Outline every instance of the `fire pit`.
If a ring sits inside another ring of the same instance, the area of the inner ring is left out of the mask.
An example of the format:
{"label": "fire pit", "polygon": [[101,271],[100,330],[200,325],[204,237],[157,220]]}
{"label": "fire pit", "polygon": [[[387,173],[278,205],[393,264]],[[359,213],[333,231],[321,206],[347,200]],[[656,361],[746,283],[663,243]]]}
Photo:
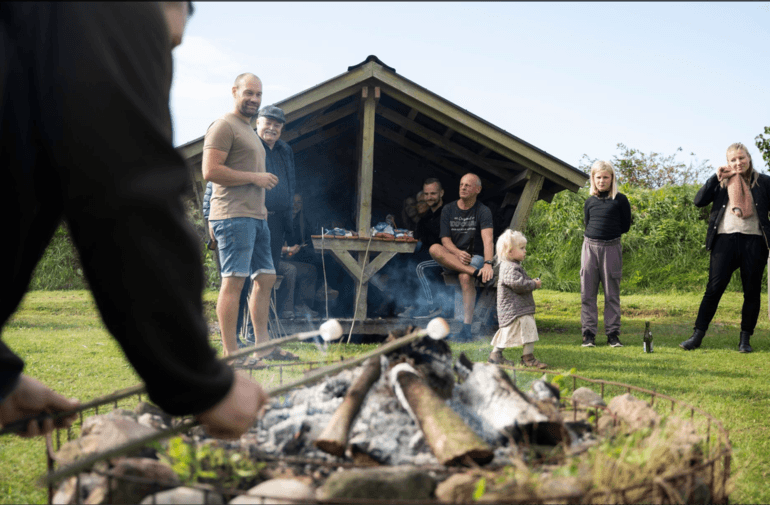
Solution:
{"label": "fire pit", "polygon": [[[174,442],[216,454],[233,469],[251,477],[234,486],[224,486],[221,476],[185,477],[186,482],[157,478],[137,484],[143,477],[125,469],[126,463],[115,462],[62,484],[56,502],[111,502],[126,487],[141,488],[143,495],[133,499],[163,500],[158,492],[172,488],[198,490],[191,502],[221,503],[224,497],[238,496],[231,503],[258,503],[256,495],[287,498],[293,503],[346,502],[423,501],[436,498],[445,502],[490,501],[497,503],[612,502],[727,502],[731,447],[724,427],[708,414],[667,396],[627,385],[551,373],[552,381],[526,370],[471,362],[462,354],[454,363],[448,343],[423,338],[400,349],[273,400],[267,415],[248,433],[236,442],[213,441],[201,428]],[[629,464],[635,445],[658,459]],[[651,398],[649,402],[630,396],[631,391]],[[160,460],[173,464],[168,448]],[[639,468],[658,468],[649,477]],[[609,392],[617,393],[606,406],[604,400]],[[674,421],[684,413],[690,414],[687,421]],[[237,467],[245,458],[251,466]],[[559,395],[570,391],[569,400]],[[622,457],[611,458],[614,450]]]}

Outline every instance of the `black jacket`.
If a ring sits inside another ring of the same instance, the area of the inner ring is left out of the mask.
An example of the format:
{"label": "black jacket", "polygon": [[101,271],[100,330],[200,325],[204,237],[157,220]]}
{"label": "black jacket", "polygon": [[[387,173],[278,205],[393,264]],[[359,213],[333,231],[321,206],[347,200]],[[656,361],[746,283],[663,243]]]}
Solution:
{"label": "black jacket", "polygon": [[[704,207],[713,202],[709,218],[708,228],[705,243],[707,250],[712,250],[719,223],[723,216],[729,200],[727,189],[721,186],[716,174],[709,178],[694,198],[694,204],[698,207]],[[766,245],[770,236],[770,221],[767,216],[770,209],[770,175],[758,174],[757,184],[750,188],[760,225]]]}

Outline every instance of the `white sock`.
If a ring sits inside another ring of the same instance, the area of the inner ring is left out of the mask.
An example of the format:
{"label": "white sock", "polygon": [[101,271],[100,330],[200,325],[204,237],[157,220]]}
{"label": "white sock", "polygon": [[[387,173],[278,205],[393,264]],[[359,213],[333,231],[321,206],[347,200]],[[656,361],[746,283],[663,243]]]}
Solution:
{"label": "white sock", "polygon": [[525,344],[523,348],[523,355],[533,354],[534,348],[534,343],[527,343],[529,344]]}

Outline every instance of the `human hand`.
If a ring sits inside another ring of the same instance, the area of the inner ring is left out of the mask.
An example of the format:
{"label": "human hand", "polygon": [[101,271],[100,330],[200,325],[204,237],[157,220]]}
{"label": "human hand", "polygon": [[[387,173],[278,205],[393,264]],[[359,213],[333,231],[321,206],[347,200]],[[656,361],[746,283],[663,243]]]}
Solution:
{"label": "human hand", "polygon": [[[24,418],[74,409],[81,405],[77,399],[69,399],[55,392],[37,380],[22,374],[16,387],[0,404],[0,427],[4,426]],[[28,423],[26,431],[17,433],[22,437],[28,438],[53,432],[54,427],[66,428],[70,427],[76,418],[77,414],[66,417],[59,418],[55,421],[51,418],[45,419],[42,423],[32,420]]]}
{"label": "human hand", "polygon": [[488,264],[484,264],[481,270],[480,269],[481,275],[481,280],[485,283],[491,280],[494,276],[494,272],[492,266]]}
{"label": "human hand", "polygon": [[288,255],[291,256],[298,253],[300,249],[300,245],[297,244],[288,248]]}
{"label": "human hand", "polygon": [[458,249],[456,254],[455,252],[455,254],[462,264],[466,265],[470,264],[472,257],[470,253]]}
{"label": "human hand", "polygon": [[729,167],[725,165],[718,167],[717,172],[718,180],[722,181],[723,177],[728,179],[734,175]]}
{"label": "human hand", "polygon": [[542,280],[541,282],[540,278],[539,278],[534,279],[534,280],[536,284],[536,289],[540,289],[542,285]]}
{"label": "human hand", "polygon": [[274,188],[278,184],[279,180],[277,176],[268,172],[254,174],[255,179],[254,184],[258,186],[269,190]]}
{"label": "human hand", "polygon": [[196,417],[205,426],[211,437],[226,439],[237,439],[242,435],[252,426],[267,404],[268,396],[260,385],[254,382],[247,376],[240,372],[235,372],[233,383],[229,392],[219,403],[205,412]]}

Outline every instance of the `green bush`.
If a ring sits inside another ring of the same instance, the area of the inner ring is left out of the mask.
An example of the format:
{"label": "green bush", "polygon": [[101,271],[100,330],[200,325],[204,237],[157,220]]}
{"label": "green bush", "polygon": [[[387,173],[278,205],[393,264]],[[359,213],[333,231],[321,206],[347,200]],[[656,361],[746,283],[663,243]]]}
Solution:
{"label": "green bush", "polygon": [[[704,247],[709,208],[697,208],[692,203],[699,185],[669,186],[658,189],[645,189],[623,185],[619,190],[628,197],[632,211],[632,223],[630,231],[623,236],[623,277],[621,288],[622,294],[639,293],[655,293],[672,291],[695,292],[704,291],[708,277],[709,253]],[[580,292],[580,258],[584,232],[583,207],[589,191],[584,188],[575,193],[564,191],[556,195],[550,204],[543,201],[536,202],[525,233],[529,241],[526,267],[531,276],[540,276],[546,288],[567,292]],[[741,284],[737,271],[728,287],[729,291],[741,291]],[[766,290],[766,278],[762,282]]]}
{"label": "green bush", "polygon": [[[65,290],[88,289],[88,285],[83,272],[79,256],[72,242],[66,223],[63,222],[57,229],[41,259],[35,269],[28,290]],[[203,241],[203,220],[201,212],[195,205],[192,199],[187,199],[186,206],[188,218],[200,239],[201,253],[203,259],[204,289],[218,289],[220,280],[214,251],[207,250]]]}

